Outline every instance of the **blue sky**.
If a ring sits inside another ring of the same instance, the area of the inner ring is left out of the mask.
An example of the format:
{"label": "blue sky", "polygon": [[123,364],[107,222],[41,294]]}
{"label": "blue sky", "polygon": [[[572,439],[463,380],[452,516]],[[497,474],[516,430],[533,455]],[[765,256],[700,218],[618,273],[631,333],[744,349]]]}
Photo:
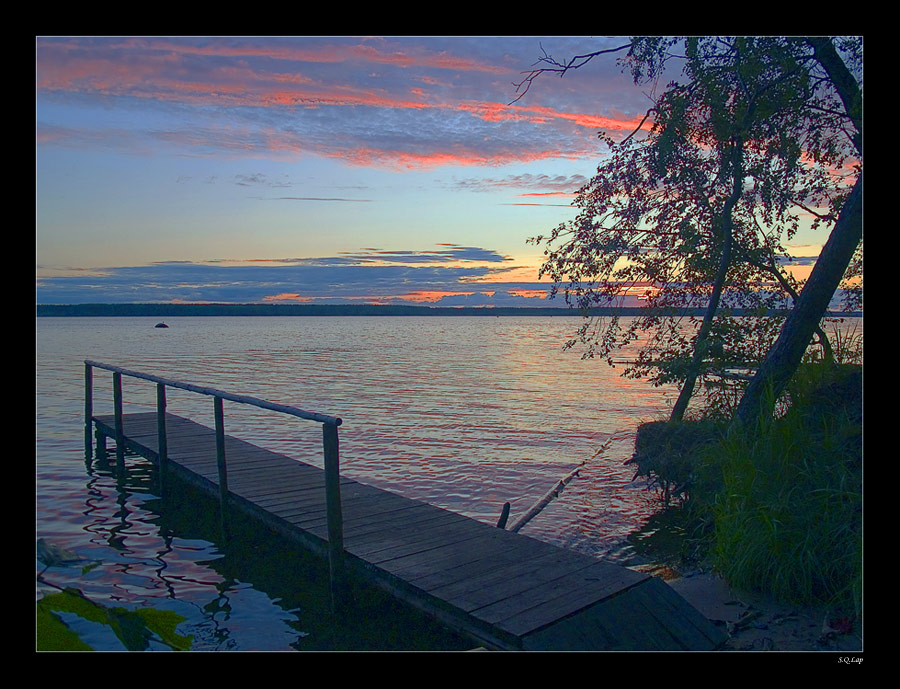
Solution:
{"label": "blue sky", "polygon": [[536,282],[543,249],[525,241],[574,216],[569,204],[580,185],[593,175],[604,153],[596,132],[630,133],[651,103],[645,89],[635,87],[609,56],[561,78],[544,74],[518,102],[515,85],[544,52],[561,59],[624,43],[621,37],[307,37],[285,38],[213,37],[39,37],[36,41],[36,295],[37,303],[133,302],[414,303],[440,305],[544,305],[548,284]]}

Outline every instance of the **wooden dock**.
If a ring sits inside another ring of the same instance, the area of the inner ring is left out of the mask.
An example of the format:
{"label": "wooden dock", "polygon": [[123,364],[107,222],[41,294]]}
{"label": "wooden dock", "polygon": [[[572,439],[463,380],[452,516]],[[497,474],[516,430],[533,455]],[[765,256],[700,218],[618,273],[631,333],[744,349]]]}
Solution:
{"label": "wooden dock", "polygon": [[90,391],[92,366],[156,381],[162,391],[157,412],[121,413],[121,381],[114,378],[116,414],[97,416],[92,413],[90,392],[86,393],[86,451],[89,447],[91,426],[96,434],[99,453],[104,451],[106,437],[115,440],[119,464],[125,448],[159,464],[166,481],[175,476],[220,497],[224,514],[244,513],[289,539],[330,558],[335,578],[349,572],[369,580],[487,648],[510,650],[714,650],[726,637],[662,580],[487,524],[341,476],[337,468],[337,427],[341,420],[317,414],[313,420],[323,421],[324,470],[224,434],[220,411],[223,392],[187,387],[216,397],[216,429],[210,428],[165,411],[164,385],[187,385],[92,362],[86,362],[86,383]]}

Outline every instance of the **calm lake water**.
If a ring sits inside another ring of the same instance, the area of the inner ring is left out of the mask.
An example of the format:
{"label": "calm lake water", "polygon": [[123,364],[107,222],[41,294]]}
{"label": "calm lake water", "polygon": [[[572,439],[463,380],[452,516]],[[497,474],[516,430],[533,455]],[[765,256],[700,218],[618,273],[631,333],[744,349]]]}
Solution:
{"label": "calm lake water", "polygon": [[[356,620],[338,629],[322,608],[324,571],[318,563],[293,554],[289,563],[270,564],[286,555],[277,544],[261,541],[242,551],[224,543],[203,522],[216,508],[199,505],[200,515],[163,509],[154,492],[150,468],[142,459],[129,458],[130,476],[123,486],[104,470],[86,467],[83,454],[83,360],[89,359],[341,417],[341,471],[356,479],[493,524],[507,501],[511,503],[511,524],[578,464],[585,463],[579,475],[554,502],[521,530],[523,534],[599,557],[627,562],[631,552],[624,540],[658,508],[657,497],[622,464],[631,456],[637,424],[663,417],[678,391],[620,378],[621,370],[561,348],[581,321],[572,317],[206,317],[168,319],[169,329],[154,329],[154,318],[36,318],[36,534],[97,565],[84,574],[79,568],[52,567],[44,576],[55,584],[75,586],[101,605],[170,610],[186,618],[177,633],[192,636],[194,650],[313,650],[339,648],[443,647],[457,642],[419,620],[407,623],[408,631],[377,628],[387,617],[382,606],[371,611],[371,626]],[[321,430],[318,424],[225,401],[225,432],[321,467]],[[212,426],[212,398],[170,388],[168,410]],[[126,377],[123,381],[125,412],[155,410],[155,384]],[[124,647],[108,627],[70,615],[66,621],[96,648],[115,650]],[[111,373],[94,369],[94,413],[112,413]],[[38,584],[36,597],[53,589]]]}

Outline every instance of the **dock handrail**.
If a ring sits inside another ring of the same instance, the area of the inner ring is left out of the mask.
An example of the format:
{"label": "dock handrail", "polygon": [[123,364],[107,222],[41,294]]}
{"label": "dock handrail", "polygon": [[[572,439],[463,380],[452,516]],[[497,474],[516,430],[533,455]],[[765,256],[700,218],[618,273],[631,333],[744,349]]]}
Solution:
{"label": "dock handrail", "polygon": [[124,368],[90,360],[84,360],[85,366],[100,368],[132,377],[143,379],[170,387],[177,388],[263,408],[326,424],[339,426],[343,423],[341,418],[300,409],[292,406],[274,403],[258,398],[230,393],[213,388],[201,386],[153,375],[130,370]]}
{"label": "dock handrail", "polygon": [[225,453],[223,399],[290,415],[322,424],[329,562],[333,597],[340,578],[340,564],[343,551],[343,526],[340,490],[338,427],[342,424],[342,418],[299,409],[292,406],[273,403],[259,398],[231,393],[220,390],[135,371],[91,360],[85,360],[85,452],[87,460],[92,455],[91,430],[93,423],[93,367],[113,372],[113,386],[117,465],[118,472],[124,471],[124,444],[121,376],[128,376],[157,383],[158,466],[160,478],[164,487],[164,477],[167,471],[166,406],[165,387],[177,388],[213,397],[215,406],[215,426],[219,489],[223,528],[225,523],[228,488]]}

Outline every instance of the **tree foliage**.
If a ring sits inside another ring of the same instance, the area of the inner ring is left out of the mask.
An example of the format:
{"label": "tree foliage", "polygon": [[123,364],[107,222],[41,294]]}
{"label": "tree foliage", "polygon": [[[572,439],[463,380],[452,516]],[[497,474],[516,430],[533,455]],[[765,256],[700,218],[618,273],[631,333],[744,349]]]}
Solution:
{"label": "tree foliage", "polygon": [[[649,330],[651,338],[625,374],[683,386],[672,418],[680,418],[698,378],[732,367],[757,365],[766,357],[782,323],[772,318],[730,319],[729,309],[739,308],[761,313],[786,305],[804,290],[783,267],[791,258],[787,244],[804,224],[827,230],[835,225],[853,186],[861,179],[861,89],[853,90],[861,64],[861,40],[769,37],[695,37],[685,38],[632,38],[620,63],[638,83],[656,82],[679,62],[682,71],[651,104],[645,126],[619,142],[601,133],[610,153],[575,199],[576,218],[531,241],[546,245],[541,274],[550,276],[569,302],[581,308],[617,303],[627,288],[648,290],[648,306],[666,309],[705,308],[704,318],[666,318],[651,312],[626,327],[617,320],[587,320],[571,344],[584,343],[587,356],[604,356]],[[625,51],[624,46],[561,64],[545,56],[545,66],[528,74],[523,85],[545,71],[565,72],[604,52]],[[818,326],[819,314],[812,328],[827,348],[827,338]],[[861,270],[861,246],[849,268]],[[838,72],[845,86],[836,86]]]}

